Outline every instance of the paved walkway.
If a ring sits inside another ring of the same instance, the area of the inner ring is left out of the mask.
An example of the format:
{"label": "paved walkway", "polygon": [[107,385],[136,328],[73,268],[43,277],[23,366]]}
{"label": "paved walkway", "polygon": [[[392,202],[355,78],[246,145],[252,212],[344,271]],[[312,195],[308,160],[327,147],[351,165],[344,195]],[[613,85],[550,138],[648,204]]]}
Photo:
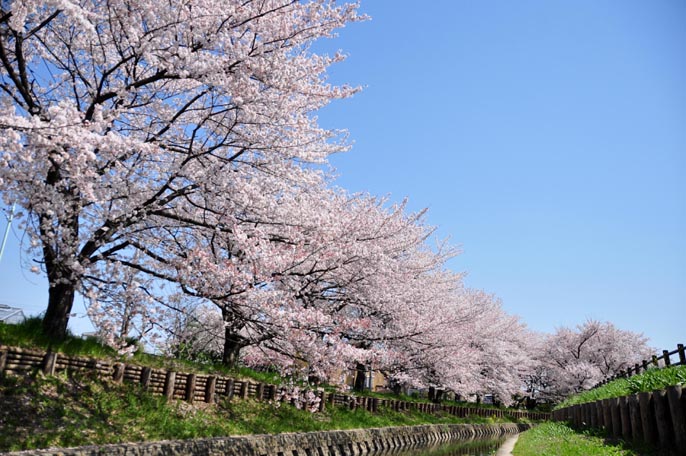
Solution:
{"label": "paved walkway", "polygon": [[512,456],[512,451],[518,439],[518,434],[507,438],[498,450],[494,456]]}

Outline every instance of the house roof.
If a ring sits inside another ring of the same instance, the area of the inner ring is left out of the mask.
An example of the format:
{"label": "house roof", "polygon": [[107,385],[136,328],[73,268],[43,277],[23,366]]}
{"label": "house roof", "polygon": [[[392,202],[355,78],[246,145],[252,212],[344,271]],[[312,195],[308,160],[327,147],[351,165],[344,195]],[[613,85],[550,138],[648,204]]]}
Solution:
{"label": "house roof", "polygon": [[13,317],[18,317],[23,319],[24,315],[22,309],[17,308],[8,306],[4,304],[0,304],[0,321],[6,321]]}

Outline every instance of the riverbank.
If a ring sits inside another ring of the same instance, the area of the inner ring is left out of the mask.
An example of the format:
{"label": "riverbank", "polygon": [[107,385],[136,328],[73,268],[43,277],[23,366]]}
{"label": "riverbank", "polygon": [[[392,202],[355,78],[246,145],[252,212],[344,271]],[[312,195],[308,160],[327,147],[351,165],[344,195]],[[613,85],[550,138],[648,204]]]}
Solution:
{"label": "riverbank", "polygon": [[276,402],[224,398],[212,404],[198,402],[191,404],[184,401],[167,401],[164,397],[152,395],[138,385],[109,381],[78,373],[47,376],[40,374],[25,377],[3,376],[0,380],[0,451],[12,451],[54,447],[66,447],[164,440],[208,438],[231,435],[268,434],[435,424],[496,424],[509,422],[496,416],[486,417],[475,416],[459,417],[446,413],[427,413],[416,410],[395,410],[385,406],[375,413],[359,408],[353,410],[343,407],[328,407],[322,412],[314,413]]}
{"label": "riverbank", "polygon": [[590,455],[599,456],[638,456],[642,455],[665,456],[672,454],[667,451],[663,452],[656,449],[632,444],[616,439],[609,439],[603,434],[591,431],[577,432],[565,423],[547,422],[536,426],[536,427],[521,434],[512,452],[513,456],[586,456]]}
{"label": "riverbank", "polygon": [[221,454],[225,456],[265,456],[294,455],[316,455],[339,456],[392,454],[397,452],[474,439],[500,437],[517,433],[530,428],[528,424],[485,424],[431,425],[314,432],[308,433],[289,433],[270,435],[257,435],[190,440],[183,440],[94,446],[66,449],[54,449],[12,453],[8,455],[25,456],[121,456],[132,454],[140,456],[159,456],[191,454]]}
{"label": "riverbank", "polygon": [[[332,389],[319,388],[314,396],[316,408],[298,401],[304,393],[294,396],[291,391],[297,384],[283,387],[275,385],[280,379],[264,379],[265,373],[253,373],[262,377],[256,382],[232,372],[216,371],[213,366],[191,364],[174,359],[138,355],[131,359],[122,359],[95,341],[70,337],[61,344],[52,344],[40,338],[40,334],[29,322],[22,325],[0,325],[0,452],[46,448],[221,437],[230,435],[269,434],[440,424],[495,424],[527,421],[530,417],[544,414],[449,403],[439,405],[406,396],[335,394]],[[2,343],[11,343],[22,348],[2,347]]]}

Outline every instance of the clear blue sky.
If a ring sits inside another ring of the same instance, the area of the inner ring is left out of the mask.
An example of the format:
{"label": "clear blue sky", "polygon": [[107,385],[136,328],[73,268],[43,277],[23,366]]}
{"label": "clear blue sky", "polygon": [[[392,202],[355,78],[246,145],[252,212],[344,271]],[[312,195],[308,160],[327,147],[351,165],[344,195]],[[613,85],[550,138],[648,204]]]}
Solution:
{"label": "clear blue sky", "polygon": [[[340,187],[399,199],[408,196],[412,210],[429,207],[428,221],[465,251],[449,267],[467,272],[466,285],[498,294],[509,312],[519,315],[533,329],[543,331],[583,322],[587,318],[612,321],[622,328],[644,333],[656,348],[671,348],[686,340],[684,317],[686,310],[686,1],[580,0],[492,1],[434,0],[430,2],[363,0],[362,8],[373,20],[351,25],[322,47],[345,50],[350,59],[331,70],[331,82],[361,84],[366,89],[354,98],[335,103],[319,114],[322,125],[349,129],[354,146],[351,152],[333,157]],[[34,314],[43,310],[47,299],[40,277],[19,270],[15,235],[0,265],[0,302],[17,305]],[[77,303],[76,330],[84,328],[83,307]]]}
{"label": "clear blue sky", "polygon": [[349,53],[349,59],[332,70],[332,82],[347,81],[365,86],[363,93],[327,108],[319,117],[325,125],[347,127],[355,143],[352,151],[334,158],[341,187],[401,199],[407,195],[413,209],[429,208],[428,220],[465,252],[450,263],[452,269],[467,272],[466,285],[498,294],[509,312],[519,315],[533,330],[552,331],[559,325],[575,325],[589,318],[612,321],[622,328],[644,333],[657,348],[671,348],[686,340],[686,46],[686,1],[583,0],[579,1],[537,0],[499,1],[434,0],[430,2],[362,0],[362,8],[373,20],[347,27],[331,45]]}

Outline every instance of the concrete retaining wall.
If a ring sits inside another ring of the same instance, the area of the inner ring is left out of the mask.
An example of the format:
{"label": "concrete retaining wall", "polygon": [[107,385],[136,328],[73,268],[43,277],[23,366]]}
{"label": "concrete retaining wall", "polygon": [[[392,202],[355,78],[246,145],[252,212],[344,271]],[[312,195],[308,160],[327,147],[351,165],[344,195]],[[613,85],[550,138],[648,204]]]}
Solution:
{"label": "concrete retaining wall", "polygon": [[301,433],[289,433],[270,435],[255,435],[180,441],[168,441],[91,446],[74,448],[15,452],[6,454],[14,456],[97,456],[189,456],[348,456],[392,454],[403,450],[433,446],[439,444],[480,438],[497,437],[521,432],[530,428],[529,424],[510,424],[496,425],[431,425]]}

